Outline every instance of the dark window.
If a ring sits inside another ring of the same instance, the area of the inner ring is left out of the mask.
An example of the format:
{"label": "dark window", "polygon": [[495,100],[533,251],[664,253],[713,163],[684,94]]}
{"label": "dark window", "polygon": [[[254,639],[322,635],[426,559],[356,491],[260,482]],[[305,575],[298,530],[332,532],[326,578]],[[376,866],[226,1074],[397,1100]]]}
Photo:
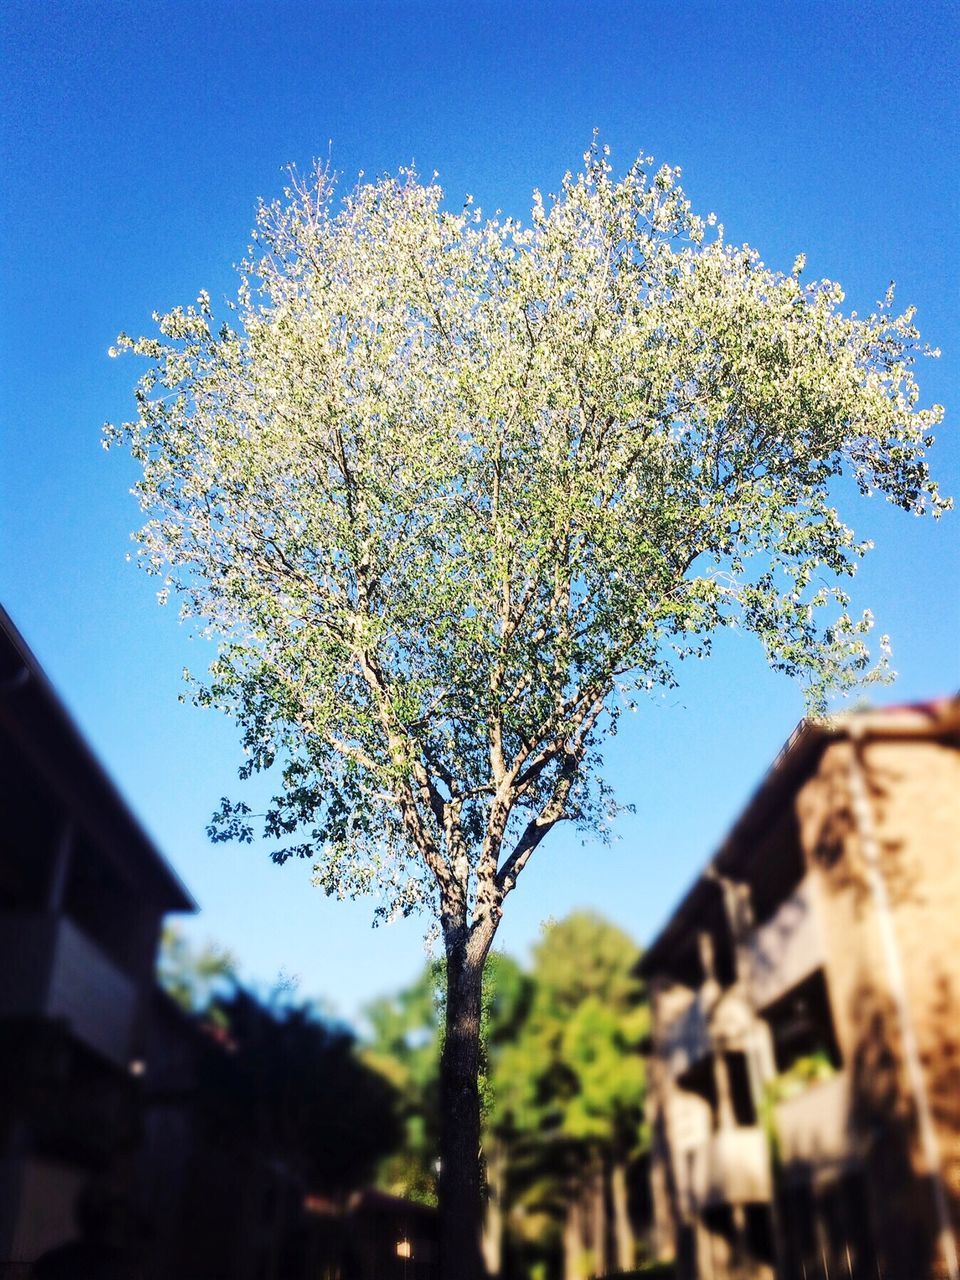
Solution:
{"label": "dark window", "polygon": [[684,1225],[679,1228],[677,1238],[677,1272],[679,1280],[688,1280],[696,1275],[696,1240],[694,1228],[688,1225]]}
{"label": "dark window", "polygon": [[747,1061],[745,1054],[741,1052],[730,1052],[725,1054],[725,1058],[735,1119],[737,1126],[751,1126],[756,1124],[757,1116],[753,1098]]}
{"label": "dark window", "polygon": [[818,1255],[813,1196],[808,1185],[804,1183],[785,1188],[780,1199],[780,1220],[783,1234],[786,1280],[806,1280],[817,1273],[816,1268],[822,1261]]}
{"label": "dark window", "polygon": [[732,1207],[727,1204],[709,1206],[703,1212],[702,1218],[704,1225],[712,1238],[710,1242],[711,1257],[722,1266],[724,1258],[736,1257],[738,1242]]}
{"label": "dark window", "polygon": [[767,1204],[748,1204],[745,1211],[746,1221],[746,1246],[751,1259],[773,1266],[774,1261],[774,1252],[771,1209]]}
{"label": "dark window", "polygon": [[701,986],[705,979],[705,975],[700,954],[697,937],[694,933],[685,944],[670,960],[666,969],[669,977],[678,984],[696,990]]}
{"label": "dark window", "polygon": [[760,842],[745,875],[750,891],[753,919],[756,926],[766,923],[795,890],[805,875],[806,867],[795,816],[792,811],[771,834]]}
{"label": "dark window", "polygon": [[709,931],[712,944],[714,967],[714,977],[721,987],[730,987],[736,981],[736,960],[734,942],[723,899],[719,892],[710,913]]}
{"label": "dark window", "polygon": [[701,1059],[680,1076],[677,1081],[680,1088],[698,1095],[708,1103],[716,1124],[718,1102],[712,1055],[708,1055]]}
{"label": "dark window", "polygon": [[839,1068],[842,1060],[836,1037],[824,973],[821,968],[762,1011],[771,1029],[777,1070],[782,1073],[788,1070],[801,1058],[821,1054],[825,1055],[833,1066]]}

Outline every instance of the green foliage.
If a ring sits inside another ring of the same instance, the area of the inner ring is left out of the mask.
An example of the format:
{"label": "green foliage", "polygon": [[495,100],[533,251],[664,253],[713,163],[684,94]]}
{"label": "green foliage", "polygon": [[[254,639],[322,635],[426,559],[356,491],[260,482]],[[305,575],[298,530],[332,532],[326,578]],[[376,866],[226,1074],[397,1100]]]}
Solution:
{"label": "green foliage", "polygon": [[[871,316],[844,315],[839,285],[771,271],[751,248],[728,245],[719,226],[693,215],[674,170],[641,157],[619,181],[597,145],[548,201],[535,192],[530,224],[443,209],[441,189],[409,172],[357,187],[338,206],[329,174],[293,175],[282,200],[261,206],[253,248],[225,323],[215,320],[209,298],[156,317],[160,336],[118,341],[147,361],[133,421],[106,431],[139,461],[143,562],[179,596],[182,614],[219,641],[219,656],[194,698],[237,719],[247,755],[243,775],[279,766],[279,787],[261,822],[277,858],[313,857],[317,882],[331,894],[381,893],[384,912],[436,909],[448,937],[473,927],[492,937],[503,902],[538,844],[559,820],[606,836],[616,809],[599,773],[601,739],[640,692],[675,681],[679,658],[706,654],[717,627],[741,627],[760,639],[773,666],[806,681],[812,706],[871,673],[864,638],[872,619],[849,617],[843,587],[866,550],[833,506],[839,476],[916,514],[945,507],[924,458],[942,410],[921,407],[912,367],[923,351],[909,311],[894,313],[890,294]],[[254,818],[246,807],[225,802],[210,827],[215,838],[252,838]]]}
{"label": "green foliage", "polygon": [[813,1085],[829,1080],[836,1076],[837,1069],[827,1051],[819,1050],[795,1060],[791,1066],[778,1074],[766,1083],[759,1107],[759,1120],[769,1143],[775,1170],[780,1168],[780,1147],[775,1111],[777,1105],[800,1095]]}
{"label": "green foliage", "polygon": [[443,966],[432,962],[414,984],[397,995],[374,1002],[364,1013],[369,1030],[362,1060],[386,1079],[395,1090],[397,1118],[403,1137],[396,1150],[380,1166],[377,1179],[383,1190],[434,1206],[437,1199],[437,1161],[439,1150],[439,1069],[441,1034],[441,996],[443,985]]}
{"label": "green foliage", "polygon": [[582,912],[547,927],[534,955],[532,1007],[518,1039],[504,1052],[497,1081],[495,1122],[504,1129],[533,1142],[566,1142],[586,1148],[601,1147],[619,1154],[632,1154],[641,1138],[646,1069],[638,1048],[650,1025],[642,985],[634,971],[640,955],[634,943],[620,930],[593,914]]}
{"label": "green foliage", "polygon": [[[592,1155],[627,1163],[644,1149],[645,1066],[639,1048],[650,1024],[642,985],[635,973],[640,951],[623,932],[592,913],[580,912],[545,928],[529,974],[508,957],[494,952],[484,976],[482,1093],[485,1149],[503,1159],[511,1235],[526,1246],[530,1258],[559,1245],[559,1224]],[[366,1012],[371,1031],[364,1060],[381,1071],[397,1090],[405,1137],[401,1150],[380,1165],[379,1180],[384,1189],[433,1204],[438,1146],[437,1115],[442,1011],[443,965],[432,965],[410,989],[376,1003]]]}
{"label": "green foliage", "polygon": [[837,1073],[837,1069],[827,1051],[819,1050],[813,1053],[799,1057],[788,1069],[780,1073],[767,1084],[767,1091],[774,1103],[786,1101],[798,1095],[814,1084],[832,1079]]}
{"label": "green foliage", "polygon": [[[436,1162],[439,1151],[439,1068],[443,1034],[443,999],[445,964],[432,961],[414,984],[392,997],[383,998],[368,1006],[364,1018],[370,1028],[363,1060],[380,1072],[397,1091],[399,1117],[405,1136],[401,1148],[380,1165],[379,1183],[386,1190],[427,1204],[436,1204]],[[501,1058],[521,1032],[530,1002],[531,980],[510,957],[493,952],[485,969],[482,1011],[481,1098],[485,1115],[491,1111]]]}
{"label": "green foliage", "polygon": [[187,1013],[214,1013],[212,1006],[217,994],[234,986],[236,978],[236,962],[231,952],[209,941],[199,948],[191,944],[175,924],[165,924],[162,934],[157,976],[161,986]]}

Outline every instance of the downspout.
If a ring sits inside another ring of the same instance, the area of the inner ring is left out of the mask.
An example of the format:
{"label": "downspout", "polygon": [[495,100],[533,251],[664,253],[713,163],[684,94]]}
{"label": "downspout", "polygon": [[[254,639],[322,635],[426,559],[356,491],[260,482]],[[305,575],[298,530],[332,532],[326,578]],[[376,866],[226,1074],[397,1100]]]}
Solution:
{"label": "downspout", "polygon": [[950,1221],[939,1148],[914,1025],[910,1010],[899,947],[895,933],[887,884],[880,864],[879,845],[866,780],[863,746],[868,729],[853,717],[847,730],[852,746],[849,771],[853,814],[876,914],[888,979],[899,1022],[908,1077],[915,1104],[922,1153],[932,1184],[940,1247],[950,1280],[960,1280],[956,1237]]}

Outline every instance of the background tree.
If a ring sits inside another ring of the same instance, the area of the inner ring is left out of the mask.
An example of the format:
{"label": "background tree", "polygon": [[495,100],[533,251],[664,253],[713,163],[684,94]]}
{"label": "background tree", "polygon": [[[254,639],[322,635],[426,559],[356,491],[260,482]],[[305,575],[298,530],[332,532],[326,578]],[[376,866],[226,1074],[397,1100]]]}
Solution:
{"label": "background tree", "polygon": [[[437,1204],[437,1162],[439,1150],[439,1086],[445,978],[443,961],[430,963],[412,985],[393,996],[381,998],[366,1009],[364,1017],[370,1028],[364,1059],[396,1088],[405,1141],[389,1159],[381,1163],[377,1179],[386,1191],[429,1204]],[[513,959],[497,952],[491,954],[485,971],[481,1023],[480,1081],[483,1117],[489,1121],[495,1114],[501,1057],[522,1033],[531,1000],[531,980]],[[497,1272],[502,1243],[508,1156],[497,1128],[487,1123],[482,1135],[487,1197],[484,1238],[488,1269]]]}
{"label": "background tree", "polygon": [[437,1161],[439,1154],[439,1076],[441,997],[443,979],[442,964],[430,963],[411,986],[394,995],[377,1000],[364,1011],[369,1030],[363,1056],[366,1063],[383,1075],[396,1090],[397,1114],[403,1137],[396,1151],[379,1166],[378,1183],[387,1192],[429,1205],[437,1205]]}
{"label": "background tree", "polygon": [[[627,1194],[632,1163],[643,1148],[644,1065],[639,1049],[649,1025],[642,987],[635,973],[640,951],[624,932],[590,912],[579,912],[546,927],[529,973],[506,955],[493,952],[485,971],[481,1051],[482,1147],[487,1187],[483,1245],[489,1274],[526,1275],[530,1267],[553,1265],[563,1239],[567,1241],[566,1275],[580,1278],[591,1251],[594,1262],[629,1270],[634,1260],[632,1210]],[[366,1013],[371,1029],[365,1061],[383,1073],[398,1091],[406,1137],[400,1149],[380,1164],[378,1181],[391,1192],[435,1204],[434,1162],[438,1148],[438,1090],[442,1021],[443,965],[433,963],[409,988],[374,1003]],[[610,1257],[595,1241],[611,1242]]]}
{"label": "background tree", "polygon": [[364,1061],[349,1027],[321,1017],[311,1003],[294,1003],[281,985],[264,998],[240,985],[231,953],[214,943],[193,944],[173,925],[164,930],[158,972],[160,983],[178,1004],[212,1032],[208,1052],[202,1056],[198,1097],[206,1117],[227,1138],[245,1135],[300,1174],[309,1188],[340,1199],[369,1181],[376,1165],[399,1147],[402,1134],[397,1118],[397,1094],[388,1075]]}
{"label": "background tree", "polygon": [[306,1185],[344,1204],[348,1193],[369,1183],[378,1162],[399,1145],[401,1134],[396,1118],[394,1091],[388,1080],[363,1061],[349,1028],[320,1019],[309,1005],[270,1005],[239,987],[229,996],[216,999],[219,1020],[231,1052],[210,1054],[206,1060],[205,1095],[228,1131],[249,1132],[263,1152],[271,1152],[301,1174]]}
{"label": "background tree", "polygon": [[490,1276],[499,1276],[503,1267],[510,1196],[511,1163],[514,1153],[509,1129],[501,1123],[503,1113],[499,1104],[512,1048],[523,1035],[534,996],[534,981],[512,958],[494,951],[488,960],[484,976],[484,994],[481,1023],[481,1134],[485,1188],[485,1212],[482,1238],[484,1262]]}
{"label": "background tree", "polygon": [[629,1199],[630,1164],[642,1151],[646,1073],[640,1049],[649,1025],[642,985],[635,973],[640,951],[624,932],[592,913],[580,912],[548,927],[534,953],[531,1009],[519,1037],[504,1054],[495,1083],[496,1123],[509,1137],[514,1156],[515,1195],[527,1214],[534,1210],[561,1221],[564,1280],[634,1267],[635,1244]]}
{"label": "background tree", "polygon": [[213,1015],[213,1001],[216,994],[231,990],[236,984],[236,962],[230,950],[208,941],[199,948],[192,944],[175,924],[165,924],[162,934],[157,976],[162,987],[188,1013]]}
{"label": "background tree", "polygon": [[[278,766],[279,786],[262,822],[265,835],[283,841],[273,856],[314,858],[318,883],[333,894],[384,892],[386,912],[426,908],[440,925],[446,959],[441,1208],[445,1276],[471,1280],[481,1274],[478,1064],[482,973],[506,900],[542,839],[562,820],[605,834],[615,809],[600,773],[600,742],[638,691],[673,681],[676,656],[706,653],[715,628],[739,625],[759,637],[775,667],[805,679],[813,703],[866,672],[865,619],[851,620],[839,585],[865,551],[832,505],[840,475],[914,513],[943,507],[923,457],[940,410],[920,408],[911,366],[921,350],[910,312],[845,317],[838,285],[777,273],[692,214],[673,170],[640,159],[619,182],[597,146],[548,202],[535,195],[530,225],[441,208],[441,190],[407,173],[356,188],[336,210],[330,176],[293,177],[283,200],[261,207],[255,243],[228,323],[215,322],[208,297],[158,317],[160,336],[118,342],[150,362],[137,391],[137,419],[106,434],[129,445],[144,471],[136,490],[149,519],[142,533],[145,561],[179,593],[182,613],[219,640],[219,655],[196,698],[237,718],[247,754],[244,775]],[[224,801],[213,833],[252,839],[250,813]]]}

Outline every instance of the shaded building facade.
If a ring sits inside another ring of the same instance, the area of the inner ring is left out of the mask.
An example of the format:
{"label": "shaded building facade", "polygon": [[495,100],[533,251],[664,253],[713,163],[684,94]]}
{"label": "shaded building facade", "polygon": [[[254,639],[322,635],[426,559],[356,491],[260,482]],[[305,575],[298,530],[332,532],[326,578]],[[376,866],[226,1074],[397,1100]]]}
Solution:
{"label": "shaded building facade", "polygon": [[649,1105],[656,1252],[676,1259],[679,1280],[749,1277],[759,1280],[924,1280],[957,1276],[957,1237],[960,1232],[960,699],[852,715],[825,724],[801,723],[736,824],[642,959],[654,1013]]}
{"label": "shaded building facade", "polygon": [[[297,1028],[238,986],[228,998],[232,1029],[183,1009],[155,980],[164,917],[196,909],[194,902],[136,820],[91,751],[10,618],[0,609],[0,1166],[0,1280],[26,1280],[38,1259],[61,1266],[65,1250],[76,1273],[79,1251],[104,1244],[143,1280],[351,1280],[375,1276],[428,1280],[435,1272],[435,1213],[368,1192],[348,1201],[344,1195],[326,1216],[313,1212],[310,1182],[320,1134],[275,1105],[279,1072],[292,1052],[314,1046],[314,1064],[326,1040],[319,1024],[291,1042]],[[325,1146],[327,1169],[349,1167],[343,1136],[355,1154],[361,1135],[341,1126]],[[92,1213],[103,1227],[104,1239],[89,1237]],[[318,1070],[318,1091],[338,1083]],[[326,1058],[328,1072],[350,1055]],[[328,1045],[347,1043],[332,1029]]]}
{"label": "shaded building facade", "polygon": [[194,910],[192,899],[142,829],[85,742],[8,616],[0,609],[0,981],[0,1274],[23,1275],[37,1256],[74,1236],[77,1199],[92,1180],[130,1187],[142,1135],[142,1083],[154,985],[155,961],[164,914]]}

